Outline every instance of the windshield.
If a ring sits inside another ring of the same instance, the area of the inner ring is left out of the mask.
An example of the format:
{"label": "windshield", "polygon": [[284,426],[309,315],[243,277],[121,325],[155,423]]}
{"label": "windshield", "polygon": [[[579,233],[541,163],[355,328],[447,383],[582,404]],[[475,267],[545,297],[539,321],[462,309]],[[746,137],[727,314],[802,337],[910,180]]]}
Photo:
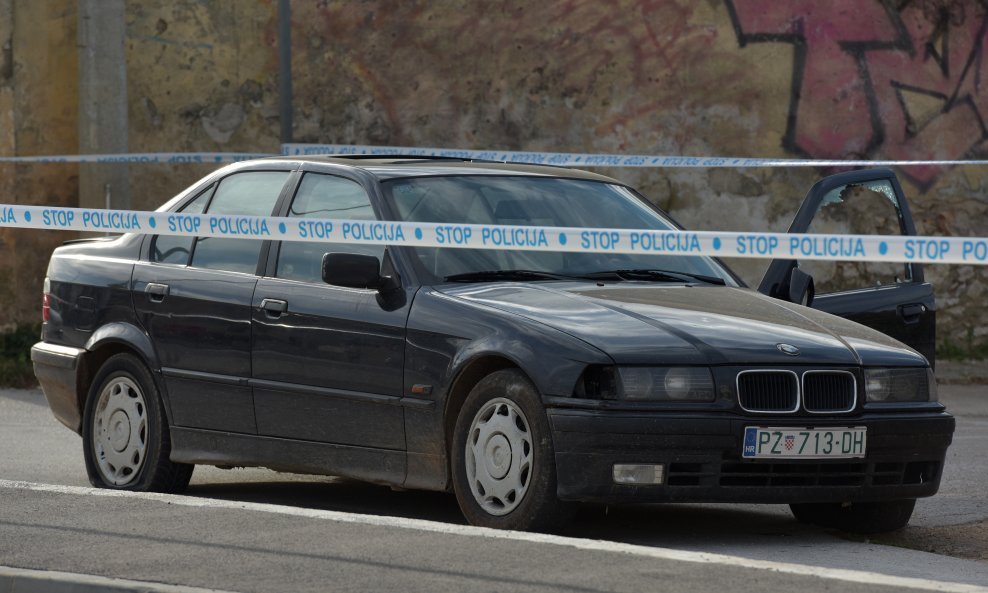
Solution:
{"label": "windshield", "polygon": [[[397,179],[383,183],[385,198],[400,220],[414,222],[672,230],[678,228],[625,187],[596,181],[553,178],[487,175],[410,178]],[[729,271],[709,257],[661,254],[584,253],[411,247],[424,282],[439,282],[448,277],[475,272],[506,270],[526,270],[569,276],[578,276],[616,270],[659,270],[722,278],[730,285],[736,285]]]}

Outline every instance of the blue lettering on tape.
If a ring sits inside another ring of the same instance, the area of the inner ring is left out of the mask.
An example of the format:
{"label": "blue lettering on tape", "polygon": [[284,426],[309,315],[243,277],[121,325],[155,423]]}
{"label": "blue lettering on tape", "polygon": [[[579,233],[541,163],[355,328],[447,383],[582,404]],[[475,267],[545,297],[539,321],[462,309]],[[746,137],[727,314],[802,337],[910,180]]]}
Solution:
{"label": "blue lettering on tape", "polygon": [[950,245],[948,241],[940,239],[908,239],[905,243],[905,257],[911,260],[935,261],[942,260],[950,250]]}
{"label": "blue lettering on tape", "polygon": [[581,232],[581,248],[587,250],[601,250],[608,251],[616,249],[619,245],[620,237],[620,233],[613,231],[602,231],[586,230]]}
{"label": "blue lettering on tape", "polygon": [[7,224],[14,224],[18,222],[13,209],[9,207],[5,207],[0,210],[0,223]]}
{"label": "blue lettering on tape", "polygon": [[965,240],[962,244],[962,256],[965,261],[974,260],[983,262],[988,260],[988,241],[984,240]]}
{"label": "blue lettering on tape", "polygon": [[[332,222],[326,221],[318,221],[300,220],[297,224],[298,231],[301,238],[310,238],[327,239],[332,236],[334,226]],[[281,233],[285,233],[284,227],[282,222]]]}
{"label": "blue lettering on tape", "polygon": [[210,233],[233,236],[242,236],[257,237],[270,236],[270,232],[266,219],[259,219],[252,217],[220,216],[215,216],[209,219]]}
{"label": "blue lettering on tape", "polygon": [[[439,226],[435,230],[435,239],[438,244],[443,245],[464,245],[469,244],[474,229],[469,227],[454,225]],[[416,228],[416,238],[421,239],[421,231]]]}
{"label": "blue lettering on tape", "polygon": [[371,241],[404,242],[405,238],[403,230],[399,224],[382,222],[362,222],[344,222],[342,225],[342,234],[344,239],[360,241]]}
{"label": "blue lettering on tape", "polygon": [[486,227],[481,230],[481,237],[483,245],[490,245],[502,247],[548,247],[548,240],[544,229],[524,227],[505,228],[493,227]]}
{"label": "blue lettering on tape", "polygon": [[[773,236],[769,237],[754,235],[742,235],[737,237],[737,252],[742,255],[751,254],[770,256],[774,255],[779,243],[778,237]],[[719,250],[719,240],[715,240],[715,248]]]}
{"label": "blue lettering on tape", "polygon": [[855,237],[827,236],[814,235],[812,236],[792,236],[789,240],[790,244],[789,249],[791,255],[807,257],[813,256],[824,258],[833,258],[862,257],[866,256],[862,239]]}
{"label": "blue lettering on tape", "polygon": [[[202,155],[194,154],[176,154],[171,156],[167,160],[168,163],[201,163],[205,162]],[[214,159],[218,158],[218,154]]]}
{"label": "blue lettering on tape", "polygon": [[81,218],[84,227],[99,230],[122,231],[138,231],[142,229],[137,214],[133,212],[107,211],[105,210],[83,210]]}
{"label": "blue lettering on tape", "polygon": [[55,209],[45,209],[42,213],[42,218],[44,226],[63,227],[70,227],[75,219],[75,212]]}
{"label": "blue lettering on tape", "polygon": [[631,248],[635,250],[658,252],[681,253],[696,253],[700,251],[700,244],[697,234],[685,232],[631,232],[630,237]]}
{"label": "blue lettering on tape", "polygon": [[167,222],[168,230],[172,232],[179,232],[196,234],[200,231],[201,225],[201,219],[195,216],[178,214],[167,216]]}

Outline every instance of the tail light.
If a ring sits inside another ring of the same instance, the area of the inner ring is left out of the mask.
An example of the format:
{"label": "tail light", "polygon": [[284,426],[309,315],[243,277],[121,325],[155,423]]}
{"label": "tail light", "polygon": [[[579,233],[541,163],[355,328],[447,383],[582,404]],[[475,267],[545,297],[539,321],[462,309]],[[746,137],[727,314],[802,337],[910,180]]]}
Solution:
{"label": "tail light", "polygon": [[43,322],[48,322],[50,318],[50,280],[46,277],[44,281],[43,287],[42,318]]}

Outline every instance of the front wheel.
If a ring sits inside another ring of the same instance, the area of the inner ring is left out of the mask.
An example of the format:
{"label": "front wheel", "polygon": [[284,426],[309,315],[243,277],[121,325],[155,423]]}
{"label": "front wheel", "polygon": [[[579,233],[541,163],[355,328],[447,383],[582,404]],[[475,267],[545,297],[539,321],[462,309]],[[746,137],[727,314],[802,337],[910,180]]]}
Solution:
{"label": "front wheel", "polygon": [[486,376],[471,390],[456,421],[451,455],[454,490],[461,510],[468,521],[474,525],[504,529],[527,530],[546,530],[556,526],[567,518],[570,508],[557,499],[554,454],[548,421],[536,389],[523,373],[515,369],[504,369]]}
{"label": "front wheel", "polygon": [[808,503],[790,504],[790,509],[797,520],[803,523],[812,524],[827,528],[833,528],[852,533],[867,534],[876,534],[888,532],[903,528],[908,524],[915,506],[915,499],[885,501],[844,503]]}
{"label": "front wheel", "polygon": [[96,487],[142,491],[177,492],[184,490],[190,480],[195,465],[170,462],[171,443],[167,423],[159,394],[150,372],[140,360],[129,354],[117,354],[106,360],[95,377],[87,397],[83,423],[83,438],[86,467],[91,484]]}

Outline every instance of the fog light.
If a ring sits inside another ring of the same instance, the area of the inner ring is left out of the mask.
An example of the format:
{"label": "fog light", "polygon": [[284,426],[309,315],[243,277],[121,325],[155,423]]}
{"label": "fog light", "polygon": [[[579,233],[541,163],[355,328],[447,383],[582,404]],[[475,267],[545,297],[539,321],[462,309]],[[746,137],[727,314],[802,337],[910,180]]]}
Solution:
{"label": "fog light", "polygon": [[664,466],[660,464],[655,465],[633,464],[615,464],[613,467],[613,479],[616,484],[662,484],[664,476]]}

